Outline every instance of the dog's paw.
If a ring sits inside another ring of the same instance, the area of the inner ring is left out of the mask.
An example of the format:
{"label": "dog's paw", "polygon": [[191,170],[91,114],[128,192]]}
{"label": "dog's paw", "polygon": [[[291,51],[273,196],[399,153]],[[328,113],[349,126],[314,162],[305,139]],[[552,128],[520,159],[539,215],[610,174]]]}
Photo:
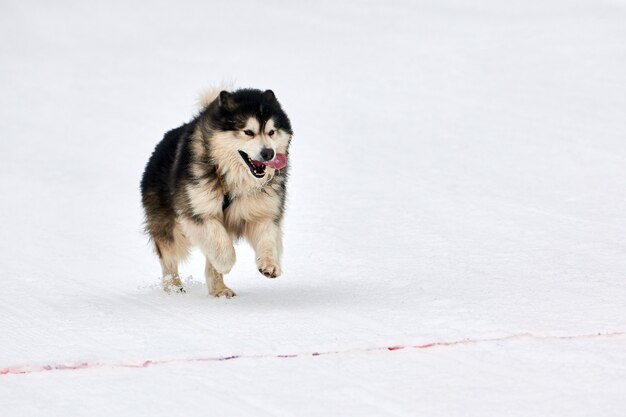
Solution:
{"label": "dog's paw", "polygon": [[236,293],[228,287],[224,286],[219,288],[210,290],[209,294],[214,297],[222,297],[231,298],[237,295],[236,294]]}
{"label": "dog's paw", "polygon": [[186,292],[183,286],[182,282],[178,276],[171,276],[169,275],[163,278],[163,289],[167,294],[176,293],[184,293]]}
{"label": "dog's paw", "polygon": [[281,270],[279,265],[271,259],[267,258],[262,258],[257,260],[257,264],[259,272],[265,276],[269,278],[276,278],[281,274]]}

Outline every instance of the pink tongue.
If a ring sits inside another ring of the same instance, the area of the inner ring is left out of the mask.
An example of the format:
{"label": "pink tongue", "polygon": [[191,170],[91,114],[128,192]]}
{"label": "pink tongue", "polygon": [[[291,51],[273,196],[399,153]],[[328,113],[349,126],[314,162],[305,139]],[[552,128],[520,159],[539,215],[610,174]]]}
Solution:
{"label": "pink tongue", "polygon": [[280,153],[275,155],[274,159],[268,162],[265,162],[265,165],[272,168],[277,169],[281,169],[285,167],[287,162],[287,158],[285,154]]}

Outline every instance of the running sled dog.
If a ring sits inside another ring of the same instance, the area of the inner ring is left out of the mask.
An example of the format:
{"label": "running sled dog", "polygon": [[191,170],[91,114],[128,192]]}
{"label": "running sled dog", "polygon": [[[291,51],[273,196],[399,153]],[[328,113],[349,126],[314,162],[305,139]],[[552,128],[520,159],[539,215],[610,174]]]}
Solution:
{"label": "running sled dog", "polygon": [[285,205],[289,145],[293,134],[289,119],[271,90],[241,89],[234,91],[215,91],[206,96],[199,114],[189,122],[168,132],[157,145],[145,169],[141,183],[142,202],[146,218],[146,229],[161,263],[165,291],[184,291],[177,266],[187,257],[191,247],[198,247],[206,258],[205,276],[210,295],[232,297],[236,293],[224,284],[224,276],[230,272],[236,260],[233,242],[244,237],[254,249],[259,272],[270,279],[281,275],[282,233],[281,228]]}

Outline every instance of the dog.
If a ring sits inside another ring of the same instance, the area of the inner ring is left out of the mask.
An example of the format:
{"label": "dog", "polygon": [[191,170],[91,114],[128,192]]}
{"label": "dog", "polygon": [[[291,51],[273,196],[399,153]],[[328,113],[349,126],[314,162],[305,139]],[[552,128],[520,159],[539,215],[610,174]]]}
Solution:
{"label": "dog", "polygon": [[165,292],[184,291],[178,269],[179,264],[187,258],[191,247],[198,247],[206,259],[205,276],[210,296],[231,298],[236,293],[225,285],[223,277],[230,272],[236,260],[233,243],[243,236],[254,249],[258,270],[267,278],[276,278],[281,274],[282,238],[282,223],[285,207],[289,149],[293,133],[290,120],[272,90],[240,89],[235,91],[216,90],[205,97],[201,110],[191,121],[166,133],[153,152],[145,169],[141,182],[142,203],[145,213],[145,231],[149,236],[161,265]]}

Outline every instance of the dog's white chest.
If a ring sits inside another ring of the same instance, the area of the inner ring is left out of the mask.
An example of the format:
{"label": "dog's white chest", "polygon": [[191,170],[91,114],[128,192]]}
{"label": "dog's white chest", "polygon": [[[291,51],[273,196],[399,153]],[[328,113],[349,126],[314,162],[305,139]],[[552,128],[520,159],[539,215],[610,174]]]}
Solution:
{"label": "dog's white chest", "polygon": [[233,198],[225,212],[225,219],[228,224],[234,226],[241,223],[260,220],[264,218],[275,218],[280,212],[280,199],[275,192],[267,187],[269,189],[251,194],[240,196]]}

